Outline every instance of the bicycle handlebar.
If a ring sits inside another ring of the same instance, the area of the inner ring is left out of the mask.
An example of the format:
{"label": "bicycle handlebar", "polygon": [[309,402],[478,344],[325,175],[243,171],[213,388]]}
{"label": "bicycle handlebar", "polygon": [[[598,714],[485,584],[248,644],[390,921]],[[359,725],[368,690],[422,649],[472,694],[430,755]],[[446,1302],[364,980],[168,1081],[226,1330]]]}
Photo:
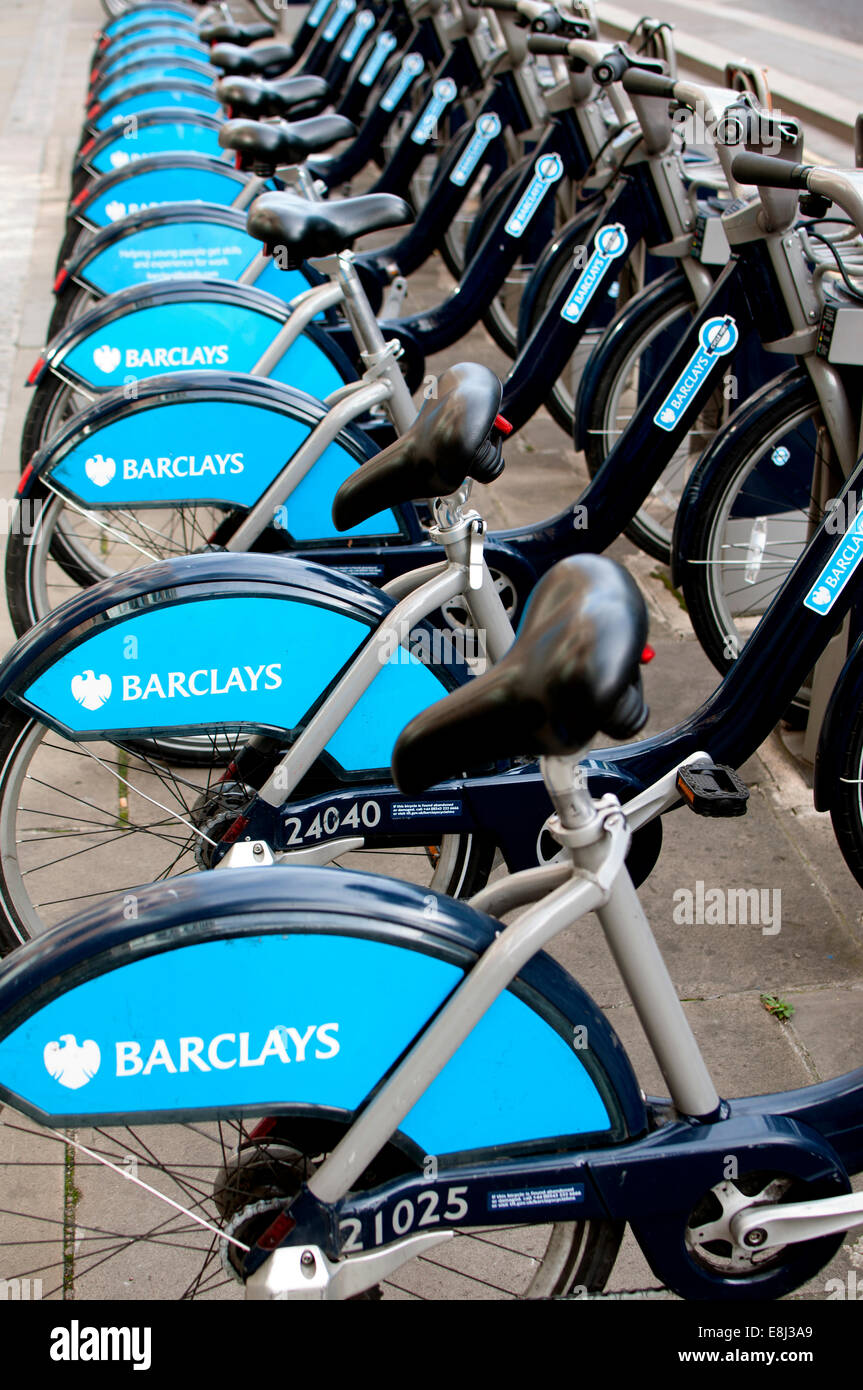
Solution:
{"label": "bicycle handlebar", "polygon": [[534,54],[547,55],[567,56],[570,42],[568,39],[547,33],[535,33],[527,38],[527,49]]}
{"label": "bicycle handlebar", "polygon": [[629,68],[629,61],[623,53],[617,52],[611,52],[594,67],[593,75],[598,84],[602,86],[607,86],[620,79]]}
{"label": "bicycle handlebar", "polygon": [[742,153],[735,156],[732,162],[732,170],[735,178],[741,183],[750,185],[804,190],[808,188],[808,178],[813,166],[793,163],[777,157],[750,153]]}
{"label": "bicycle handlebar", "polygon": [[624,90],[631,94],[652,97],[663,97],[669,99],[674,99],[677,82],[672,78],[657,72],[630,66],[624,73],[621,80]]}

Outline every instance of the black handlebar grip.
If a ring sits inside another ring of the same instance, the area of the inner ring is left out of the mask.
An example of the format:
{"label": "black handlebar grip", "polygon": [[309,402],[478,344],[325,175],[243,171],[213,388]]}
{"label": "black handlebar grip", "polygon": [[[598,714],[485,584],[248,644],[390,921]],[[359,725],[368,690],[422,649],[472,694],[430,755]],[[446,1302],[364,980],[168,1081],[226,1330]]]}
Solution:
{"label": "black handlebar grip", "polygon": [[534,54],[567,56],[569,40],[555,35],[539,33],[530,35],[527,39],[527,49]]}
{"label": "black handlebar grip", "polygon": [[629,67],[629,59],[621,52],[610,52],[594,66],[593,75],[596,82],[602,86],[607,86],[621,79]]}
{"label": "black handlebar grip", "polygon": [[742,153],[735,156],[732,162],[732,171],[735,179],[742,184],[793,189],[808,189],[808,176],[813,166],[800,164],[795,164],[777,157],[748,153]]}
{"label": "black handlebar grip", "polygon": [[549,9],[532,21],[531,26],[533,33],[543,35],[553,35],[558,33],[563,26],[563,21],[561,17],[553,8],[549,7]]}
{"label": "black handlebar grip", "polygon": [[644,70],[637,67],[631,67],[623,77],[622,84],[625,91],[635,95],[662,97],[673,100],[676,83],[674,79],[657,73]]}

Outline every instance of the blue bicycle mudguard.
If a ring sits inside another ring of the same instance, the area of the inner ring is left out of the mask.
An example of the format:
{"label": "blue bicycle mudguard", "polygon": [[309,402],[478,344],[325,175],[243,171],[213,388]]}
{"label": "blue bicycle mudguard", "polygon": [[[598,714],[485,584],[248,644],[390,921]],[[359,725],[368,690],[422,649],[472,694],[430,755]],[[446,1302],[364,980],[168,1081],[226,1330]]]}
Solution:
{"label": "blue bicycle mudguard", "polygon": [[79,177],[83,170],[98,174],[121,168],[148,156],[168,152],[196,152],[218,158],[225,156],[217,140],[222,121],[203,112],[186,112],[157,107],[138,118],[133,128],[113,127],[90,139],[81,149],[75,163],[74,174]]}
{"label": "blue bicycle mudguard", "polygon": [[[302,560],[252,554],[205,554],[157,564],[90,588],[38,624],[12,650],[0,668],[0,695],[71,738],[82,739],[166,730],[235,728],[287,736],[305,723],[395,602],[359,581]],[[430,644],[420,657],[397,647],[323,750],[328,764],[353,779],[388,769],[396,738],[409,720],[467,678],[464,663],[432,657]]]}
{"label": "blue bicycle mudguard", "polygon": [[[137,891],[137,919],[129,922],[127,899],[113,898],[26,944],[0,972],[0,1098],[40,1120],[56,1125],[175,1120],[235,1115],[326,1113],[329,1118],[351,1120],[487,948],[501,924],[462,903],[438,896],[432,911],[423,889],[376,876],[329,868],[216,871]],[[397,1142],[412,1155],[481,1155],[503,1145],[509,1151],[553,1140],[556,1149],[620,1141],[644,1131],[646,1114],[637,1083],[615,1032],[587,995],[545,953],[539,953],[497,1000],[401,1124]]]}
{"label": "blue bicycle mudguard", "polygon": [[250,177],[221,159],[203,154],[172,152],[155,154],[101,175],[86,186],[71,203],[70,214],[80,222],[94,228],[106,227],[133,213],[142,212],[171,203],[199,203],[230,206],[239,195]]}
{"label": "blue bicycle mudguard", "polygon": [[216,116],[223,115],[220,102],[216,99],[211,86],[178,79],[165,79],[148,82],[134,88],[103,106],[97,104],[87,113],[84,129],[91,135],[113,127],[130,123],[137,114],[154,108],[173,107],[180,109],[201,111]]}
{"label": "blue bicycle mudguard", "polygon": [[148,58],[154,56],[188,56],[195,57],[208,54],[210,48],[185,28],[166,24],[161,27],[157,25],[125,39],[118,39],[103,50],[93,65],[93,72],[100,77],[112,74],[129,61],[135,61],[140,57]]}
{"label": "blue bicycle mudguard", "polygon": [[126,12],[104,25],[100,32],[104,38],[112,39],[119,34],[159,22],[171,22],[177,24],[187,24],[191,32],[196,32],[195,26],[196,14],[194,6],[177,3],[167,3],[152,7],[144,7]]}
{"label": "blue bicycle mudguard", "polygon": [[[291,388],[260,378],[235,374],[199,372],[145,379],[132,402],[123,390],[111,392],[67,423],[35,457],[18,495],[27,498],[41,481],[90,509],[125,507],[159,507],[194,503],[245,509],[255,504],[327,412],[318,401]],[[339,486],[360,464],[377,453],[376,443],[361,431],[349,426],[330,444],[278,509],[275,520],[284,548],[332,538],[331,502]],[[419,538],[421,530],[411,507],[382,511],[346,534],[350,536],[386,540]]]}
{"label": "blue bicycle mudguard", "polygon": [[[247,213],[220,205],[182,201],[161,207],[133,212],[105,227],[87,243],[68,264],[67,275],[54,287],[60,289],[68,277],[103,295],[114,294],[133,285],[149,284],[186,275],[237,281],[261,252],[261,243],[246,232]],[[267,279],[266,285],[260,285],[288,301],[313,283],[320,283],[321,277],[312,278],[307,271],[279,271],[268,264],[260,279]]]}
{"label": "blue bicycle mudguard", "polygon": [[[36,385],[49,370],[98,392],[159,373],[198,367],[250,372],[286,322],[290,310],[272,296],[256,289],[227,282],[200,280],[176,280],[154,285],[139,285],[103,300],[60,333],[34,367],[28,380]],[[348,358],[326,334],[310,324],[270,373],[271,379],[286,381],[318,399],[357,377]]]}
{"label": "blue bicycle mudguard", "polygon": [[205,88],[212,87],[221,75],[218,69],[203,61],[181,57],[175,58],[165,57],[141,61],[130,64],[127,71],[118,72],[96,86],[92,93],[92,101],[103,107],[136,88],[154,81],[175,80],[194,83]]}

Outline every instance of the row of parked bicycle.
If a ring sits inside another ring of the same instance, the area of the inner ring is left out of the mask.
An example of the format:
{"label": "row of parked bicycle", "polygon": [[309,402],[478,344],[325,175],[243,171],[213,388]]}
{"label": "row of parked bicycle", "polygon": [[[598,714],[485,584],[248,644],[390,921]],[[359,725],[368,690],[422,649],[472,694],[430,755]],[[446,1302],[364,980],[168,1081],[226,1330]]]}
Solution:
{"label": "row of parked bicycle", "polygon": [[[771,111],[761,73],[737,68],[721,91],[677,78],[669,25],[645,20],[624,45],[603,41],[591,4],[497,0],[486,6],[316,0],[289,44],[219,8],[129,0],[104,27],[95,49],[47,348],[35,364],[6,567],[8,605],[20,639],[0,667],[0,940],[15,952],[0,975],[0,1095],[109,1185],[134,1154],[144,1225],[117,1233],[96,1200],[94,1258],[133,1269],[141,1240],[167,1247],[155,1296],[239,1289],[258,1297],[369,1297],[402,1265],[458,1235],[469,1271],[505,1257],[513,1291],[533,1298],[605,1285],[627,1220],[660,1280],[686,1297],[775,1298],[812,1277],[863,1214],[847,1176],[861,1168],[860,1073],[783,1096],[720,1101],[635,893],[661,851],[661,813],[683,805],[704,816],[742,814],[748,794],[735,772],[779,720],[822,711],[818,662],[838,630],[849,652],[821,723],[815,793],[854,876],[863,883],[863,662],[853,580],[863,548],[855,498],[860,495],[863,172],[805,165],[799,124]],[[597,734],[630,741],[647,719],[638,667],[648,654],[645,604],[627,573],[600,553],[623,532],[673,569],[701,643],[725,678],[702,707],[664,735],[591,753]],[[593,481],[564,513],[532,526],[490,533],[469,495],[500,475],[506,442],[544,403],[586,456]],[[667,1082],[671,1102],[646,1099],[602,1012],[540,948],[587,912],[596,912]],[[481,319],[514,363],[505,381],[471,363],[449,368],[417,410],[427,355],[455,344]],[[457,284],[434,310],[398,318],[407,278],[438,250]],[[399,229],[383,250],[353,251],[367,233]]]}

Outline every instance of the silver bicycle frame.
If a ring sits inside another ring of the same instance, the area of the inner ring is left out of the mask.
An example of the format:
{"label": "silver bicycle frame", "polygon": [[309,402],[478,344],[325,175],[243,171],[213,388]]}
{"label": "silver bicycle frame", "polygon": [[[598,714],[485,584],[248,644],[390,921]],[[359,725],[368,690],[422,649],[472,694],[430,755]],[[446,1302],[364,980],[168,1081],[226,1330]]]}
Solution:
{"label": "silver bicycle frame", "polygon": [[[321,1203],[334,1204],[347,1193],[497,998],[510,985],[526,962],[562,931],[594,911],[680,1114],[703,1117],[716,1113],[720,1101],[625,865],[631,832],[617,798],[609,795],[596,802],[577,783],[578,756],[542,760],[542,771],[556,808],[551,831],[570,854],[564,880],[536,905],[500,932],[364,1111],[309,1180],[308,1189]],[[362,1288],[417,1254],[416,1239],[388,1248],[385,1259],[367,1263],[365,1254],[334,1265],[321,1263],[325,1284],[344,1263],[344,1282]],[[292,1276],[300,1247],[276,1252],[246,1284],[247,1298],[282,1296],[304,1286]],[[677,799],[676,768],[644,795],[657,808]],[[538,874],[551,881],[548,867]],[[536,883],[537,870],[527,871]]]}

